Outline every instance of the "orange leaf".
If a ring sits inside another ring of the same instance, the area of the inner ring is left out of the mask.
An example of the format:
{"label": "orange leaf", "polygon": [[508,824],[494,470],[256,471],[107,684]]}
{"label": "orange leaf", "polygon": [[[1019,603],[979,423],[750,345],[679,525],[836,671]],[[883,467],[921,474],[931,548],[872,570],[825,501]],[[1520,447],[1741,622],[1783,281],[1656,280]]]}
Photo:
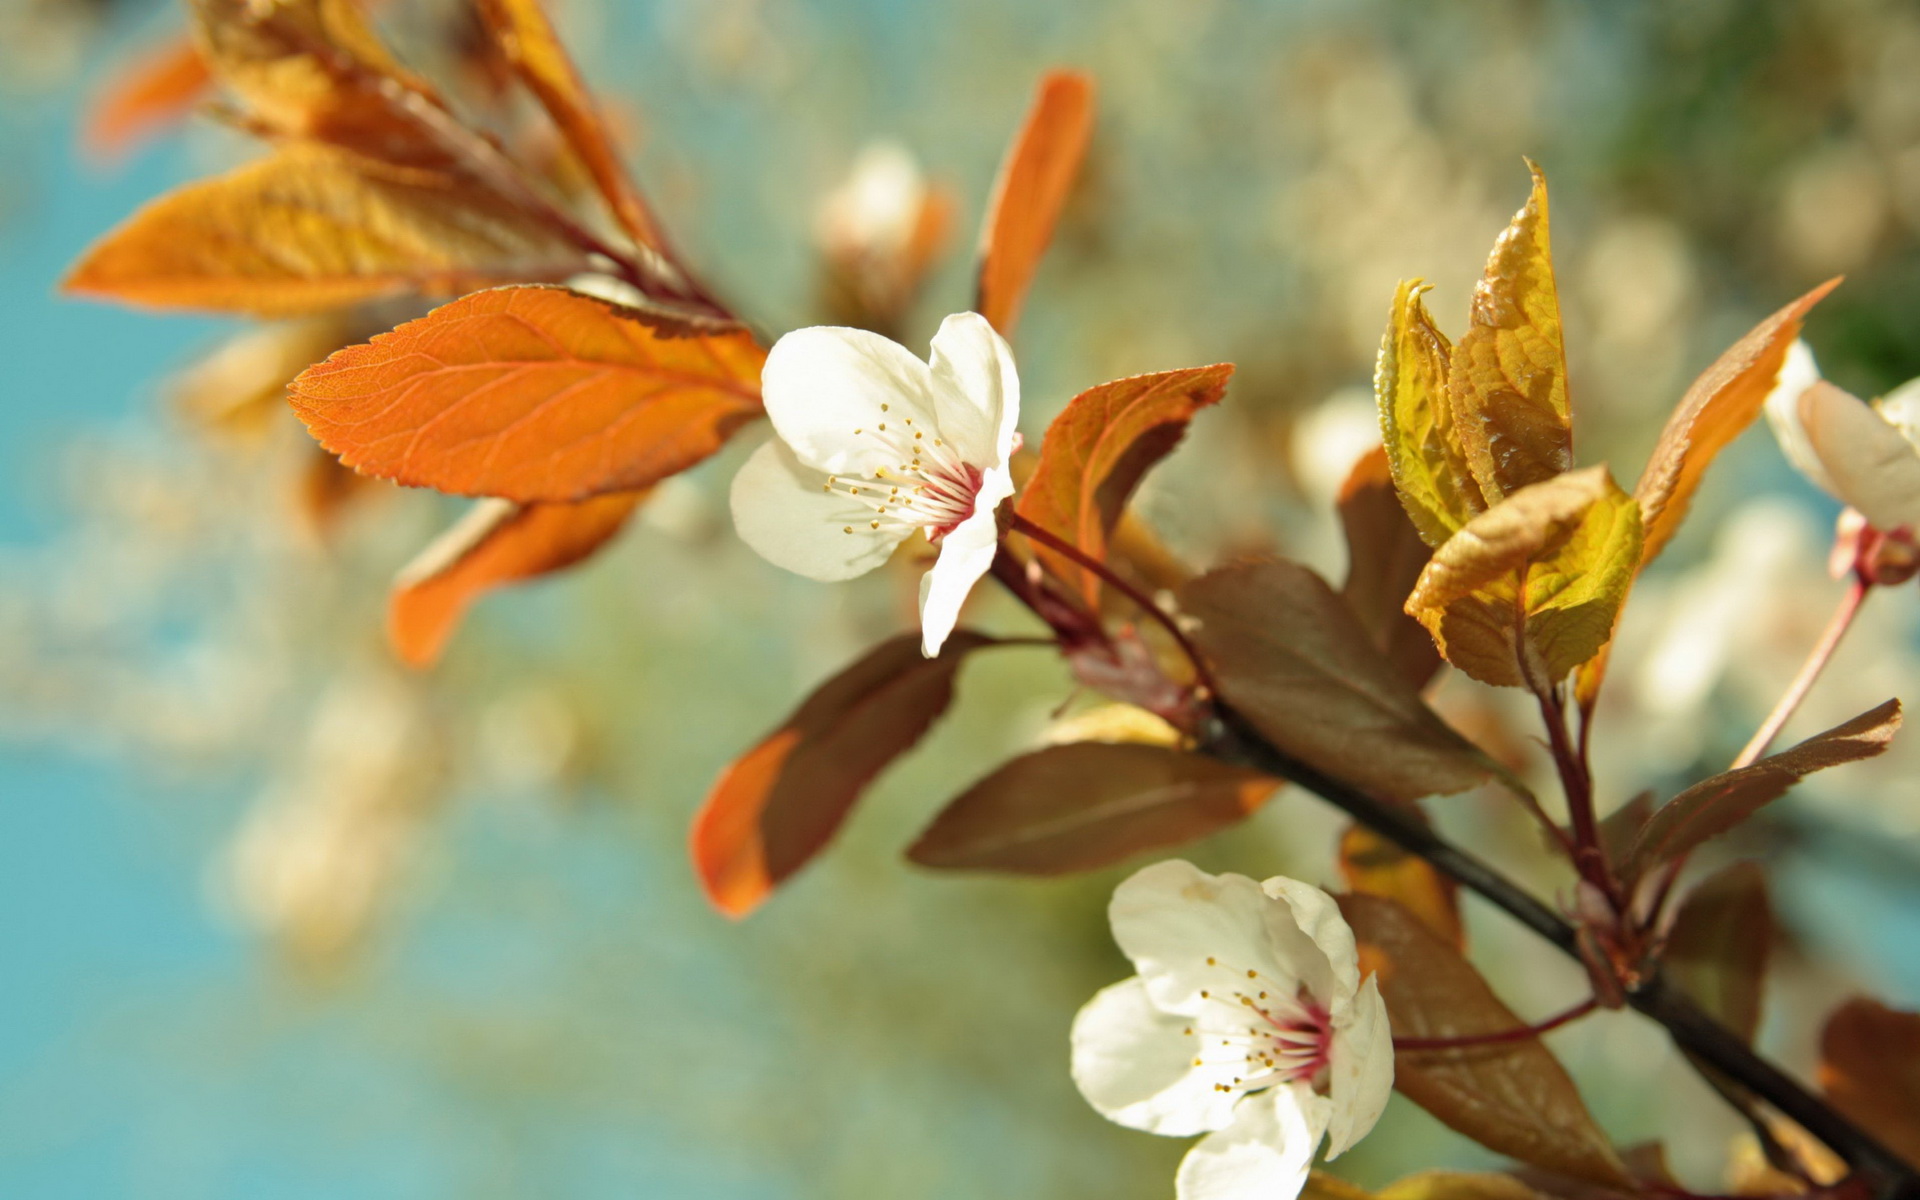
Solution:
{"label": "orange leaf", "polygon": [[743,328],[717,325],[712,333],[659,325],[607,302],[557,287],[516,287],[476,292],[304,371],[290,388],[290,401],[315,438],[349,465],[369,474],[455,494],[495,496],[525,503],[574,501],[602,493],[639,490],[698,463],[719,449],[737,427],[760,414],[759,374],[765,354]]}
{"label": "orange leaf", "polygon": [[[1216,365],[1131,377],[1098,385],[1076,396],[1048,428],[1036,470],[1023,489],[1017,507],[1019,514],[1100,560],[1106,559],[1107,540],[1142,475],[1176,446],[1195,412],[1221,399],[1234,368],[1231,363]],[[1038,549],[1041,561],[1064,579],[1074,582],[1090,603],[1097,603],[1100,580],[1051,550]]]}
{"label": "orange leaf", "polygon": [[82,140],[88,155],[106,162],[123,156],[151,136],[182,120],[209,90],[213,76],[195,43],[184,37],[147,48],[120,67],[93,97],[82,126]]}
{"label": "orange leaf", "polygon": [[436,661],[467,609],[488,590],[565,569],[596,553],[620,532],[646,493],[624,491],[575,503],[520,505],[498,500],[481,501],[401,572],[389,599],[388,636],[397,655],[410,666],[425,667]]}
{"label": "orange leaf", "polygon": [[1829,1018],[1822,1033],[1819,1075],[1821,1085],[1836,1108],[1914,1166],[1920,1169],[1920,1013],[1895,1010],[1861,996],[1842,1005]]}
{"label": "orange leaf", "polygon": [[709,899],[726,915],[743,918],[827,845],[872,777],[917,741],[950,704],[956,671],[969,652],[987,643],[981,635],[956,630],[937,659],[922,656],[919,633],[890,638],[821,686],[779,728],[723,771],[694,822],[690,845],[693,861]]}
{"label": "orange leaf", "polygon": [[144,305],[280,316],[314,313],[408,292],[455,292],[502,280],[536,278],[569,272],[581,266],[577,250],[469,180],[447,173],[400,167],[318,144],[293,144],[233,171],[180,189],[153,201],[90,249],[63,284],[68,292]]}
{"label": "orange leaf", "polygon": [[909,849],[909,859],[926,867],[1049,875],[1096,869],[1148,850],[1158,850],[1200,838],[1241,821],[1268,800],[1280,783],[1275,779],[1165,746],[1092,742],[1048,747],[1009,761],[950,803]]}
{"label": "orange leaf", "polygon": [[538,0],[481,0],[478,9],[509,62],[541,103],[623,227],[641,244],[659,250],[659,237],[649,212],[620,162],[609,132],[576,68]]}
{"label": "orange leaf", "polygon": [[1004,335],[1011,335],[1026,292],[1068,198],[1091,137],[1096,93],[1090,75],[1057,69],[1043,77],[1033,105],[1000,170],[983,226],[976,309]]}
{"label": "orange leaf", "polygon": [[1397,901],[1455,950],[1465,949],[1465,933],[1458,905],[1456,884],[1422,859],[1360,824],[1349,825],[1339,843],[1339,868],[1349,890]]}
{"label": "orange leaf", "polygon": [[1757,418],[1808,312],[1842,281],[1835,277],[1769,316],[1732,346],[1692,383],[1668,422],[1634,490],[1646,525],[1642,564],[1654,559],[1679,527],[1707,469],[1717,454]]}

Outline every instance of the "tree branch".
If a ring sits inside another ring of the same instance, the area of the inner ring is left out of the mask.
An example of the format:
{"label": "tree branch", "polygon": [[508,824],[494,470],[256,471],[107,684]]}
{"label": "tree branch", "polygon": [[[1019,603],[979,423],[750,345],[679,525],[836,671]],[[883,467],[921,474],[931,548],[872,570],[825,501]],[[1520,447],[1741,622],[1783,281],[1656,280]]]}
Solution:
{"label": "tree branch", "polygon": [[[1874,1200],[1920,1200],[1920,1172],[1752,1049],[1656,972],[1626,991],[1632,1008],[1663,1026],[1678,1047],[1742,1085],[1815,1136],[1849,1164],[1858,1182]],[[1488,864],[1451,843],[1405,810],[1331,777],[1281,752],[1223,704],[1216,724],[1198,748],[1223,761],[1254,768],[1307,789],[1479,895],[1576,960],[1580,959],[1576,926]]]}

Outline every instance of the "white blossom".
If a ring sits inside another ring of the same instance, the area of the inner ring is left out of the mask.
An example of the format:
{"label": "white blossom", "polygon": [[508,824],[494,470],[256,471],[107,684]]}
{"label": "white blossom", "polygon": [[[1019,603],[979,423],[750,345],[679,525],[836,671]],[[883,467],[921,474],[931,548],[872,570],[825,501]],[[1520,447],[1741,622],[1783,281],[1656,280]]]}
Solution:
{"label": "white blossom", "polygon": [[1315,887],[1280,876],[1258,883],[1241,875],[1208,875],[1185,861],[1169,860],[1142,869],[1117,888],[1109,910],[1115,938],[1139,974],[1101,991],[1077,1014],[1072,1033],[1072,1076],[1089,1103],[1117,1124],[1169,1136],[1205,1135],[1187,1154],[1176,1176],[1179,1200],[1291,1200],[1302,1190],[1323,1135],[1331,1159],[1371,1130],[1388,1100],[1393,1082],[1393,1048],[1386,1010],[1373,977],[1360,981],[1354,936],[1331,897]]}
{"label": "white blossom", "polygon": [[1856,510],[1876,529],[1889,532],[1901,529],[1920,530],[1920,388],[1913,381],[1872,405],[1823,380],[1805,342],[1794,342],[1766,404],[1767,417],[1788,460],[1819,487]]}
{"label": "white blossom", "polygon": [[735,524],[743,540],[774,564],[814,579],[839,580],[861,575],[885,562],[899,544],[918,530],[940,550],[935,563],[922,579],[920,593],[924,653],[933,657],[953,629],[966,595],[991,565],[999,545],[995,509],[1015,491],[1008,462],[1018,443],[1019,383],[1010,349],[983,317],[966,312],[947,317],[933,340],[929,363],[880,335],[852,328],[810,327],[787,334],[771,350],[763,371],[761,391],[777,437],[752,455],[735,478],[730,497]]}

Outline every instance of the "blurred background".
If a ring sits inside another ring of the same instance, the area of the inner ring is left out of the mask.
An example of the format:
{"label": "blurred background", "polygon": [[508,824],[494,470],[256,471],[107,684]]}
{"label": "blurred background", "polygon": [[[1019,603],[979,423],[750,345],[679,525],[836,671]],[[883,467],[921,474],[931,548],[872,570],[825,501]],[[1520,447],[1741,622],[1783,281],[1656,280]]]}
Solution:
{"label": "blurred background", "polygon": [[[244,138],[201,120],[114,157],[83,148],[92,98],[183,23],[158,0],[0,0],[0,718],[0,1195],[28,1197],[1165,1197],[1183,1144],[1110,1127],[1079,1100],[1066,1073],[1066,1028],[1080,1002],[1128,970],[1106,934],[1104,900],[1123,870],[1053,882],[933,876],[898,853],[947,797],[1044,732],[1070,684],[1044,655],[1007,652],[971,663],[950,717],[872,791],[838,846],[756,916],[733,925],[706,908],[684,857],[686,823],[717,771],[862,646],[912,621],[912,570],[829,587],[781,574],[733,540],[723,497],[748,442],[663,489],[626,536],[583,569],[485,601],[434,671],[400,668],[380,632],[386,582],[459,506],[330,473],[279,402],[275,378],[324,353],[326,332],[134,313],[55,298],[64,266],[144,199],[247,156]],[[1526,192],[1525,154],[1547,170],[1582,456],[1630,482],[1686,382],[1753,322],[1828,276],[1848,275],[1807,331],[1831,378],[1873,396],[1920,370],[1920,10],[1896,0],[1476,0],[1463,4],[1333,1],[566,0],[559,21],[629,137],[642,183],[719,290],[769,334],[878,304],[912,347],[970,299],[967,253],[997,160],[1045,67],[1074,64],[1098,77],[1101,113],[1090,169],[1028,303],[1018,342],[1031,443],[1074,391],[1117,375],[1230,359],[1235,387],[1142,493],[1141,510],[1191,565],[1262,548],[1342,570],[1330,495],[1371,434],[1371,361],[1396,279],[1425,276],[1438,321],[1457,334],[1485,251]],[[1721,769],[1788,680],[1841,593],[1823,566],[1836,506],[1798,480],[1760,429],[1721,458],[1682,537],[1630,606],[1596,743],[1606,803]],[[1852,990],[1920,1004],[1920,741],[1806,787],[1721,854],[1769,861],[1783,930],[1763,1044],[1805,1072],[1820,1014]],[[1717,1190],[1738,1126],[1637,1018],[1606,1015],[1554,1036],[1603,1122],[1622,1144],[1674,1133],[1670,1157],[1694,1187]],[[1829,726],[1920,681],[1912,589],[1877,596],[1789,736]],[[1307,796],[1285,792],[1245,827],[1191,849],[1203,866],[1331,882],[1339,820]],[[1578,997],[1579,977],[1495,916],[1469,907],[1477,955],[1517,1010],[1538,1017]],[[1486,1157],[1403,1102],[1339,1169],[1362,1184]],[[948,214],[911,280],[849,297],[846,256],[931,204]],[[1471,795],[1435,807],[1444,825],[1545,890],[1559,883],[1511,811]],[[1450,678],[1435,702],[1523,770],[1544,765],[1506,698]],[[381,19],[429,62],[459,17],[449,0],[392,0]],[[973,619],[1010,630],[1023,618],[986,600]]]}

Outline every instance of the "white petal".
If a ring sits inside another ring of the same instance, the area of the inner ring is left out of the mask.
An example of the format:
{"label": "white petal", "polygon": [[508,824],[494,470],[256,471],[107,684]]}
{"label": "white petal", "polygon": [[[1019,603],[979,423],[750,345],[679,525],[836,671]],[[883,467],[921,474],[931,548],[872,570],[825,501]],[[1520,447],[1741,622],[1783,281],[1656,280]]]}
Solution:
{"label": "white petal", "polygon": [[975,584],[990,569],[998,549],[997,506],[1015,490],[1009,470],[1002,468],[987,472],[975,500],[975,511],[941,539],[938,558],[921,580],[920,607],[923,635],[923,653],[929,658],[936,656],[957,622],[964,601]]}
{"label": "white petal", "polygon": [[1901,433],[1869,405],[1841,389],[1821,381],[1801,395],[1798,410],[1808,443],[1832,481],[1835,496],[1860,511],[1875,528],[1889,531],[1903,527],[1920,528],[1920,455]]}
{"label": "white petal", "polygon": [[970,312],[948,316],[932,341],[930,368],[935,385],[933,395],[941,437],[954,446],[962,459],[982,468],[1004,464],[1011,454],[1018,420],[1020,397],[1018,376],[1010,347],[983,316]]}
{"label": "white petal", "polygon": [[1356,994],[1352,1007],[1350,1024],[1334,1032],[1330,1048],[1329,1093],[1331,1111],[1326,1158],[1333,1159],[1371,1131],[1391,1097],[1394,1075],[1394,1054],[1388,1013],[1378,991],[1377,976],[1369,976]]}
{"label": "white petal", "polygon": [[1225,1128],[1232,1120],[1237,1094],[1215,1090],[1218,1073],[1192,1067],[1196,1037],[1185,1034],[1186,1019],[1154,1008],[1138,976],[1103,989],[1080,1010],[1072,1025],[1072,1078],[1089,1104],[1112,1122],[1160,1135],[1185,1136]]}
{"label": "white petal", "polygon": [[736,528],[743,541],[775,565],[811,578],[830,581],[852,578],[883,564],[911,529],[889,526],[872,530],[873,510],[843,493],[825,490],[827,475],[804,466],[782,440],[774,438],[756,450],[736,475],[731,488],[731,507]]}
{"label": "white petal", "polygon": [[1791,464],[1817,486],[1831,494],[1835,493],[1835,487],[1809,442],[1801,422],[1799,403],[1801,395],[1821,379],[1817,363],[1805,342],[1797,339],[1789,348],[1775,383],[1764,404],[1767,419],[1785,456]]}
{"label": "white petal", "polygon": [[1237,1108],[1231,1126],[1204,1138],[1191,1149],[1181,1163],[1176,1179],[1178,1200],[1295,1200],[1307,1181],[1314,1151],[1327,1124],[1326,1101],[1300,1083],[1248,1096]]}
{"label": "white petal", "polygon": [[866,330],[822,326],[796,330],[780,338],[770,352],[762,372],[763,401],[776,431],[805,465],[832,474],[870,476],[876,468],[898,468],[901,455],[884,447],[877,426],[907,419],[935,425],[930,368],[904,347]]}
{"label": "white petal", "polygon": [[[1251,1011],[1231,1002],[1232,991],[1248,987],[1247,970],[1259,973],[1258,987],[1286,995],[1296,989],[1299,981],[1278,961],[1268,927],[1270,914],[1290,924],[1292,914],[1273,902],[1253,880],[1236,874],[1209,875],[1183,860],[1167,860],[1141,869],[1116,888],[1108,910],[1116,942],[1135,965],[1156,1005],[1165,1010],[1194,1016],[1206,1009],[1213,1025]],[[1200,998],[1201,990],[1211,991],[1212,1000]]]}
{"label": "white petal", "polygon": [[[1261,888],[1268,896],[1285,904],[1292,913],[1293,925],[1275,921],[1277,948],[1284,962],[1330,1010],[1336,1020],[1344,1019],[1348,1005],[1359,984],[1357,949],[1354,936],[1333,898],[1316,886],[1277,875],[1264,881]],[[1296,929],[1311,945],[1310,950],[1294,934]]]}
{"label": "white petal", "polygon": [[1882,417],[1897,428],[1912,445],[1920,446],[1920,377],[1903,384],[1876,402],[1875,407]]}

